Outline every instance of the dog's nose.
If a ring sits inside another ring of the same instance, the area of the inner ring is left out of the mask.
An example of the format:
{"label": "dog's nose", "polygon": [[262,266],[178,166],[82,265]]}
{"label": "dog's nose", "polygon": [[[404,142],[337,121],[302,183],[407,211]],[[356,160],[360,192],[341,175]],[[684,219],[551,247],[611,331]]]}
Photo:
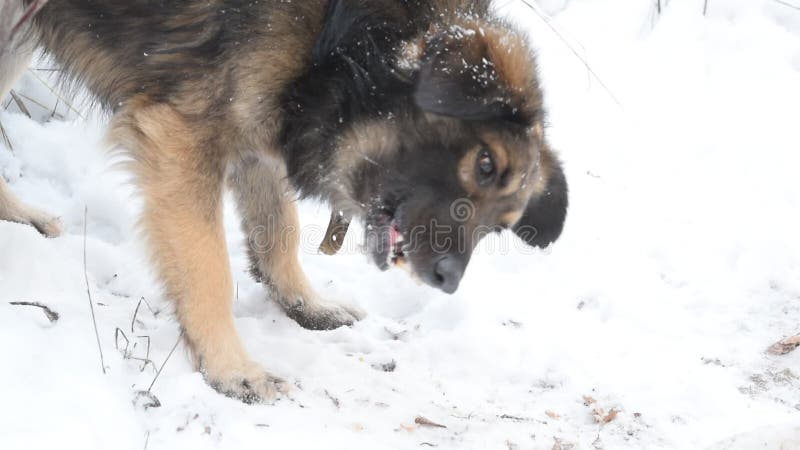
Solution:
{"label": "dog's nose", "polygon": [[453,294],[457,290],[466,268],[466,265],[460,259],[453,256],[445,256],[437,262],[434,268],[434,279],[437,287],[448,294]]}

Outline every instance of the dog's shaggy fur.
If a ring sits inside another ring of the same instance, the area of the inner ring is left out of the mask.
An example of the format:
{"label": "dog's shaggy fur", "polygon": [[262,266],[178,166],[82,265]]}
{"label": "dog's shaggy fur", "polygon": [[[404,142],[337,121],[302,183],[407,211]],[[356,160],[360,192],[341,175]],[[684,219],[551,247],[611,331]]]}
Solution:
{"label": "dog's shaggy fur", "polygon": [[[532,54],[521,34],[492,14],[489,0],[305,0],[301,1],[197,0],[51,0],[12,49],[18,69],[35,42],[56,58],[70,78],[85,85],[113,115],[109,138],[132,155],[132,168],[146,203],[141,222],[157,268],[198,366],[210,384],[221,392],[249,401],[272,398],[283,383],[249,359],[236,333],[231,313],[232,285],[222,226],[222,194],[226,181],[236,195],[254,272],[288,314],[305,328],[328,329],[351,324],[363,315],[357,309],[324,301],[315,293],[299,265],[297,255],[299,225],[293,200],[299,196],[313,196],[329,202],[344,217],[358,216],[366,222],[368,248],[378,266],[405,265],[424,282],[450,293],[456,290],[477,241],[488,231],[511,227],[532,246],[547,246],[560,235],[567,209],[567,185],[559,163],[545,141],[542,98]],[[21,220],[47,233],[48,218],[24,208],[0,184],[0,219]],[[2,62],[0,80],[11,80],[10,57]],[[12,0],[19,9],[29,1]]]}

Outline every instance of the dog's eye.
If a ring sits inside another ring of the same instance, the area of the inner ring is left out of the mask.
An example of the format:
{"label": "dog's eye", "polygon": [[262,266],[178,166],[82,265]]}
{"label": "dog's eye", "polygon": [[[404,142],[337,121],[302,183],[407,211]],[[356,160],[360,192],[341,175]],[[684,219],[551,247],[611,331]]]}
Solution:
{"label": "dog's eye", "polygon": [[496,169],[494,161],[490,151],[483,147],[478,153],[476,164],[477,181],[480,186],[485,186],[493,182],[496,177]]}

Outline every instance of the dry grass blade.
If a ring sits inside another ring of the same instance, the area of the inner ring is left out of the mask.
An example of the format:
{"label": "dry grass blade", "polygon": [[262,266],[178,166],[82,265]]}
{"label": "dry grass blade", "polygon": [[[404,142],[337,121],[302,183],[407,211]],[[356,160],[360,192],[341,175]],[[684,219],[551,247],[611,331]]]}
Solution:
{"label": "dry grass blade", "polygon": [[84,223],[83,248],[83,267],[88,299],[98,347],[99,351],[101,366],[103,374],[106,374],[105,366],[102,348],[99,335],[93,301],[91,295],[91,291],[88,278],[87,261],[87,247],[88,207],[85,208]]}
{"label": "dry grass blade", "polygon": [[[44,110],[48,111],[52,108],[22,93],[17,93],[20,97],[38,106]],[[57,117],[61,119],[64,117],[57,113],[57,107],[60,100],[56,98],[56,103],[52,113],[51,117]]]}
{"label": "dry grass blade", "polygon": [[[772,0],[775,1],[777,3],[790,8],[800,11],[800,6],[794,5],[782,0]],[[706,0],[707,3],[708,0]]]}
{"label": "dry grass blade", "polygon": [[589,64],[587,60],[579,54],[577,50],[573,47],[551,22],[548,16],[540,10],[529,0],[521,0],[523,4],[529,7],[548,27],[569,49],[575,57],[579,59],[586,68],[589,73],[601,86],[616,104],[622,109],[622,104],[618,99],[611,91]]}
{"label": "dry grass blade", "polygon": [[184,335],[182,330],[178,338],[178,339],[159,369],[158,370],[147,391],[145,391],[149,394],[159,377],[167,363],[170,359],[180,343]]}
{"label": "dry grass blade", "polygon": [[13,89],[9,93],[15,103],[21,112],[27,116],[28,118],[32,118],[31,114],[22,100]]}
{"label": "dry grass blade", "polygon": [[[130,347],[130,341],[125,333],[118,326],[115,331],[115,348],[122,353],[124,359],[130,358],[129,345]],[[124,339],[125,343],[125,347],[120,351],[120,336]]]}
{"label": "dry grass blade", "polygon": [[34,70],[28,69],[29,74],[30,73],[55,96],[62,102],[80,118],[85,120],[86,119],[77,108],[76,108],[69,102],[65,98],[38,75]]}
{"label": "dry grass blade", "polygon": [[0,134],[2,137],[5,145],[12,153],[13,154],[14,153],[14,149],[12,144],[1,122],[0,123]]}
{"label": "dry grass blade", "polygon": [[144,297],[141,297],[140,301],[137,303],[131,323],[131,333],[135,333],[135,325],[141,305],[144,303],[148,310],[156,317],[157,313],[151,306]]}
{"label": "dry grass blade", "polygon": [[42,309],[44,313],[50,322],[54,323],[58,321],[60,317],[60,315],[47,306],[37,302],[10,302],[11,305],[16,306],[25,306],[34,307]]}

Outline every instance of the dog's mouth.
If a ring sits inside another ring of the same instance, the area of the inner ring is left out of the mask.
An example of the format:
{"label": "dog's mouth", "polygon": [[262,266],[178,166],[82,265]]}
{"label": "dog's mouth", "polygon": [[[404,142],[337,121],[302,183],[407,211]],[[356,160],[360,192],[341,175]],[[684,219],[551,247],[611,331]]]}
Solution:
{"label": "dog's mouth", "polygon": [[407,247],[408,241],[402,230],[402,225],[396,210],[383,207],[371,214],[367,222],[367,236],[366,241],[375,263],[380,269],[384,271],[396,266],[407,267]]}

